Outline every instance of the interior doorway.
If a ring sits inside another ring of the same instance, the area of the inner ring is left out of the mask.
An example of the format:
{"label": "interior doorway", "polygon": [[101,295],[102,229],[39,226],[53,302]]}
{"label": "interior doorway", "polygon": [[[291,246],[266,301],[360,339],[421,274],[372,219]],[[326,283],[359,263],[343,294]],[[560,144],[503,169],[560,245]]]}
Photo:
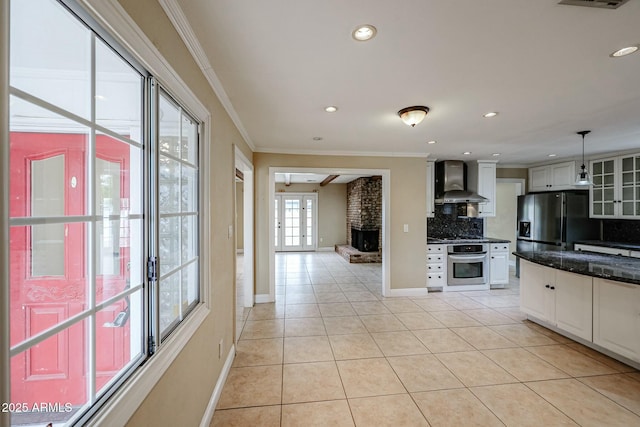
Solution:
{"label": "interior doorway", "polygon": [[[485,223],[486,229],[486,235],[496,238],[508,240],[511,242],[512,251],[515,250],[516,239],[517,215],[517,197],[525,192],[525,183],[523,179],[500,178],[496,180],[496,216],[487,218]],[[515,256],[510,254],[509,262],[510,266],[515,267]]]}
{"label": "interior doorway", "polygon": [[235,215],[236,261],[235,265],[236,279],[235,299],[236,323],[235,341],[238,340],[249,310],[254,304],[255,299],[254,282],[254,248],[253,221],[254,213],[253,202],[254,196],[253,173],[253,165],[237,146],[235,148],[235,207]]}
{"label": "interior doorway", "polygon": [[[275,257],[276,253],[277,233],[276,217],[277,212],[276,201],[276,174],[321,174],[328,177],[348,175],[371,176],[381,176],[382,186],[382,220],[380,245],[382,256],[382,287],[381,292],[383,296],[389,296],[391,292],[390,285],[390,270],[389,266],[390,256],[390,225],[389,221],[390,201],[390,169],[345,169],[290,167],[269,167],[269,200],[273,201],[269,205],[269,223],[274,225],[269,228],[269,258],[269,295],[259,295],[260,300],[256,302],[275,302],[275,292],[276,282],[275,278],[276,264]],[[344,227],[346,227],[346,210],[344,216]]]}

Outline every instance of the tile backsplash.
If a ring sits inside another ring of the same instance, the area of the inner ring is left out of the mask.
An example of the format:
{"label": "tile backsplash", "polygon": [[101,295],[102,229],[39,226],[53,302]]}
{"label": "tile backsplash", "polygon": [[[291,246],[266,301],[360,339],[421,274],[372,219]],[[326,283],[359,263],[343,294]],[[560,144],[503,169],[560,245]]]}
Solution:
{"label": "tile backsplash", "polygon": [[625,243],[633,243],[640,244],[640,221],[634,220],[602,220],[602,239],[605,241]]}
{"label": "tile backsplash", "polygon": [[472,218],[459,216],[458,206],[454,204],[435,205],[435,212],[433,218],[427,218],[427,236],[435,238],[483,238],[483,218]]}

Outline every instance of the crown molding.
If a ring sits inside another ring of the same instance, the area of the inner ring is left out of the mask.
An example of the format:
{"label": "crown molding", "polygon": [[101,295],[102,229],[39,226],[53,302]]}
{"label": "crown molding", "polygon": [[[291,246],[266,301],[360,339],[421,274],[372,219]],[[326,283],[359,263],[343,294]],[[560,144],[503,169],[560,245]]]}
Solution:
{"label": "crown molding", "polygon": [[426,158],[431,154],[427,153],[403,152],[377,152],[355,151],[336,151],[302,150],[281,148],[257,147],[254,152],[259,153],[293,155],[306,155],[329,156],[347,156],[370,157],[383,157]]}
{"label": "crown molding", "polygon": [[196,62],[205,76],[210,85],[246,143],[253,151],[257,150],[221,83],[209,61],[209,59],[203,49],[185,15],[183,11],[176,0],[159,0],[159,3],[165,12]]}

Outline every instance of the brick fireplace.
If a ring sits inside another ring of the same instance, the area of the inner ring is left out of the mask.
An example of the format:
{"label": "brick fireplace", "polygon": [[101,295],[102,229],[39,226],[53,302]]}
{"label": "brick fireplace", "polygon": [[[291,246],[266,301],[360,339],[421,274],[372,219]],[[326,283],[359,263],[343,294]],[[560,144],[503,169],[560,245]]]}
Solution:
{"label": "brick fireplace", "polygon": [[[377,176],[359,178],[347,184],[347,217],[346,221],[348,246],[352,246],[350,252],[361,253],[355,256],[351,254],[352,262],[381,262],[380,251],[382,220],[382,176]],[[354,257],[358,261],[353,261]]]}

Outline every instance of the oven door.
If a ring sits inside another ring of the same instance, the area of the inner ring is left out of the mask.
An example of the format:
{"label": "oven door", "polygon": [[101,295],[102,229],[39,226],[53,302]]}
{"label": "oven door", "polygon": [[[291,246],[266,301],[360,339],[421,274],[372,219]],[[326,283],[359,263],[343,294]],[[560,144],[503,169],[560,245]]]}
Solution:
{"label": "oven door", "polygon": [[484,254],[448,254],[447,261],[447,274],[448,278],[447,283],[448,286],[472,285],[483,285],[487,283],[488,263],[488,258],[486,253]]}

